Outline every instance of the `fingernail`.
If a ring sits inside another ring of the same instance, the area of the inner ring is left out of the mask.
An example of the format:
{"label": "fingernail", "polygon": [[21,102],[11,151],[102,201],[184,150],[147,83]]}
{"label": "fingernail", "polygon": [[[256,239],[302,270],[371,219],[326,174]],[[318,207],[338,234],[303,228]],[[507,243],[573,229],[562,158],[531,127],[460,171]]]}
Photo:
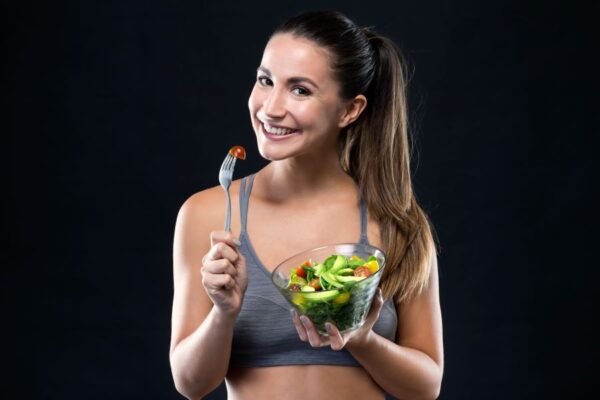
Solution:
{"label": "fingernail", "polygon": [[308,321],[308,318],[305,316],[300,316],[300,319],[303,324],[303,325],[307,325]]}
{"label": "fingernail", "polygon": [[290,312],[292,317],[297,317],[297,312],[293,309],[291,309]]}
{"label": "fingernail", "polygon": [[231,241],[235,244],[237,245],[235,246],[239,246],[237,247],[241,246],[241,242],[237,239],[235,238]]}
{"label": "fingernail", "polygon": [[332,324],[328,323],[325,323],[325,327],[327,331],[327,332],[331,333],[333,332],[333,328]]}

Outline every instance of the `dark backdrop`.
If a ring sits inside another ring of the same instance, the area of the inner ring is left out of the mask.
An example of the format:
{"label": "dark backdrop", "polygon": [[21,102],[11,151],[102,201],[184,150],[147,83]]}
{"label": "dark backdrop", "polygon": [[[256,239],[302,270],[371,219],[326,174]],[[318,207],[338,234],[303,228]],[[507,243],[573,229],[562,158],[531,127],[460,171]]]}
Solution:
{"label": "dark backdrop", "polygon": [[[2,32],[2,292],[7,373],[2,398],[69,399],[177,399],[169,370],[168,353],[172,290],[171,253],[174,224],[179,205],[194,192],[216,185],[219,166],[230,145],[245,145],[249,159],[237,165],[237,178],[264,166],[256,150],[246,104],[268,33],[283,19],[305,9],[336,7],[362,25],[370,25],[399,43],[411,65],[410,99],[415,147],[414,172],[416,191],[439,234],[441,295],[444,319],[446,362],[442,399],[531,399],[560,394],[574,399],[597,387],[596,332],[591,329],[593,280],[591,197],[598,184],[591,176],[593,140],[591,95],[581,77],[594,56],[585,38],[591,34],[592,11],[579,15],[575,5],[534,7],[518,1],[324,2],[313,5],[290,1],[257,3],[125,1],[4,2]],[[209,398],[223,398],[223,389]]]}

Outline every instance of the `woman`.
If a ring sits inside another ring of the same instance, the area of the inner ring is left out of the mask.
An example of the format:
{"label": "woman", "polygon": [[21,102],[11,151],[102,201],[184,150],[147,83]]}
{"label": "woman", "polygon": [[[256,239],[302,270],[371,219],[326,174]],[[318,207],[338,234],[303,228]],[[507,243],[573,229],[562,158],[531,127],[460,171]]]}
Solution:
{"label": "woman", "polygon": [[[274,32],[266,46],[248,104],[260,154],[271,163],[250,178],[234,182],[231,188],[234,212],[231,233],[222,231],[224,195],[220,186],[200,192],[186,201],[178,215],[174,246],[174,297],[170,361],[177,390],[190,399],[199,399],[226,380],[229,399],[350,399],[384,399],[385,392],[402,399],[433,399],[439,395],[443,368],[442,330],[435,247],[427,218],[413,197],[410,174],[404,75],[398,52],[391,41],[367,29],[357,27],[343,15],[333,12],[304,13],[287,21]],[[326,244],[361,240],[383,249],[388,258],[379,290],[363,327],[342,336],[335,326],[329,326],[329,336],[320,336],[311,321],[289,312],[289,306],[269,281],[268,273],[281,261],[298,252]]]}

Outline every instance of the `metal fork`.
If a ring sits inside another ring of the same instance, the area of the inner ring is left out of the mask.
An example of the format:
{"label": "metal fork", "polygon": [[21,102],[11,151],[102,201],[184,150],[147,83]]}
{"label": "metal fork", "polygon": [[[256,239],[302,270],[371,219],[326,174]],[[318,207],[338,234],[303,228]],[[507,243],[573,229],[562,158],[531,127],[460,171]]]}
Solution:
{"label": "metal fork", "polygon": [[230,232],[231,214],[231,202],[230,198],[229,189],[232,181],[234,168],[236,159],[233,155],[228,152],[221,166],[219,173],[219,180],[220,184],[225,191],[226,197],[226,214],[225,225],[224,230]]}

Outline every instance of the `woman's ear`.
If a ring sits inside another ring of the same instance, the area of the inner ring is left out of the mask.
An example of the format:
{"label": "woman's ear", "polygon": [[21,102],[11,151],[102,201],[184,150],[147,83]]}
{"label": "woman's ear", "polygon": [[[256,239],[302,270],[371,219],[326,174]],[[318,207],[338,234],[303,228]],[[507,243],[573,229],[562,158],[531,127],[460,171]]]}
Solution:
{"label": "woman's ear", "polygon": [[367,98],[361,94],[346,102],[347,103],[342,111],[338,125],[339,128],[343,128],[349,125],[356,120],[365,109],[367,104]]}

